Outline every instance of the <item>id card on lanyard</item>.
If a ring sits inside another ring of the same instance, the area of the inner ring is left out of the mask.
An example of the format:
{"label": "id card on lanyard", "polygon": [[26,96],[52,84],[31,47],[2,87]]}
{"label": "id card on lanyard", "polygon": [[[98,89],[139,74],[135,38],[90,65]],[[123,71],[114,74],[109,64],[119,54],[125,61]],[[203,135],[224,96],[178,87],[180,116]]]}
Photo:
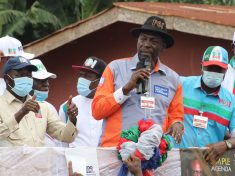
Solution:
{"label": "id card on lanyard", "polygon": [[141,108],[146,109],[155,109],[155,98],[153,97],[141,96],[140,102]]}
{"label": "id card on lanyard", "polygon": [[201,115],[203,114],[199,115],[194,115],[193,120],[193,126],[199,128],[207,129],[208,119],[209,118]]}

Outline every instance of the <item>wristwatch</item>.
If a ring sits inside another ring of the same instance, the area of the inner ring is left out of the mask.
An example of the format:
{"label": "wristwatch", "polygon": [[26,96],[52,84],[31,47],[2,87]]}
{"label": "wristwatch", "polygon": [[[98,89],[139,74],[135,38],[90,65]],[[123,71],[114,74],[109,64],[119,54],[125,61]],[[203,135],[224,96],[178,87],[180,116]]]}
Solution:
{"label": "wristwatch", "polygon": [[230,141],[226,140],[223,141],[225,142],[228,149],[232,149],[232,143]]}

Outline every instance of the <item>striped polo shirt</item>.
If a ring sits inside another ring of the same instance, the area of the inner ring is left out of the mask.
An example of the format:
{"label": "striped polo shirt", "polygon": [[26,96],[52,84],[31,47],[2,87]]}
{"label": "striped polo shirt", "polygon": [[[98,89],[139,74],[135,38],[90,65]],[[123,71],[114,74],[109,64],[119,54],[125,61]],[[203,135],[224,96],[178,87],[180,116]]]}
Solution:
{"label": "striped polo shirt", "polygon": [[[204,147],[209,144],[216,143],[223,140],[227,129],[228,128],[230,132],[234,133],[235,127],[235,102],[233,96],[226,88],[220,87],[219,91],[212,94],[208,94],[201,89],[201,76],[192,76],[188,77],[183,77],[182,80],[183,91],[184,113],[185,113],[184,118],[184,124],[185,130],[180,145],[175,145],[175,147],[183,148],[194,147]],[[202,128],[198,128],[193,126],[193,121],[194,115],[201,115],[208,118],[208,123],[206,129]]]}

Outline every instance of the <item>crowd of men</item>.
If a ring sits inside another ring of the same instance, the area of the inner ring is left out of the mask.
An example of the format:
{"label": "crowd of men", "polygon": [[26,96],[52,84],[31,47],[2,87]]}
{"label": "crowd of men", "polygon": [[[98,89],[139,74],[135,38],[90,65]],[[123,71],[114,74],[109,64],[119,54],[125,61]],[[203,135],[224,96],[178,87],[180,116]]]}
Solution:
{"label": "crowd of men", "polygon": [[[132,29],[131,33],[137,40],[137,53],[132,57],[112,61],[107,65],[103,60],[92,56],[87,58],[83,65],[73,65],[72,67],[78,74],[77,89],[78,95],[63,102],[58,112],[52,104],[46,101],[49,94],[49,85],[50,79],[56,79],[56,74],[48,72],[43,63],[32,54],[24,52],[21,42],[14,38],[7,36],[0,38],[0,68],[1,72],[0,85],[0,146],[20,146],[24,145],[31,146],[73,147],[82,146],[95,147],[99,146],[106,147],[117,146],[121,131],[128,129],[144,118],[150,118],[162,126],[163,132],[170,135],[175,148],[206,147],[205,158],[208,162],[216,162],[220,156],[228,150],[235,148],[235,101],[234,97],[235,91],[235,61],[234,57],[229,61],[228,52],[221,46],[210,46],[205,49],[202,59],[200,76],[181,77],[174,71],[161,62],[161,53],[174,45],[174,38],[168,33],[164,19],[157,16],[150,16],[141,27]],[[125,161],[131,170],[139,172],[137,168],[132,168],[133,163],[138,166],[134,156],[130,156],[129,160]],[[151,102],[146,106],[145,101]],[[235,49],[233,40],[233,52]]]}

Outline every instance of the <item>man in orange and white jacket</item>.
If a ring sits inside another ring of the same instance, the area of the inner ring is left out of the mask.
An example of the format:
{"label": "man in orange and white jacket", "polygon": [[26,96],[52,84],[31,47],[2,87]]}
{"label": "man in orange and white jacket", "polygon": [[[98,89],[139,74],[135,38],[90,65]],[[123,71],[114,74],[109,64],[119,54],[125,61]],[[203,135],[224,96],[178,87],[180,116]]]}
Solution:
{"label": "man in orange and white jacket", "polygon": [[[137,54],[131,58],[116,60],[110,63],[106,68],[101,79],[92,104],[92,109],[93,117],[98,120],[104,119],[103,125],[103,129],[100,141],[100,146],[105,147],[117,146],[121,131],[128,129],[132,126],[137,124],[138,120],[142,119],[145,117],[151,118],[158,124],[162,125],[163,131],[172,135],[178,144],[181,140],[183,129],[183,113],[182,86],[178,74],[160,62],[159,58],[162,51],[166,48],[171,47],[174,43],[174,39],[167,33],[166,26],[164,19],[156,16],[153,16],[148,18],[142,27],[133,29],[132,34],[138,39],[137,46]],[[154,98],[152,98],[155,105],[154,109],[143,109],[140,102],[143,95],[137,94],[136,89],[138,82],[148,79],[148,88],[149,96]],[[151,64],[150,69],[143,68],[137,69],[138,62],[144,63],[146,58],[150,58]]]}

